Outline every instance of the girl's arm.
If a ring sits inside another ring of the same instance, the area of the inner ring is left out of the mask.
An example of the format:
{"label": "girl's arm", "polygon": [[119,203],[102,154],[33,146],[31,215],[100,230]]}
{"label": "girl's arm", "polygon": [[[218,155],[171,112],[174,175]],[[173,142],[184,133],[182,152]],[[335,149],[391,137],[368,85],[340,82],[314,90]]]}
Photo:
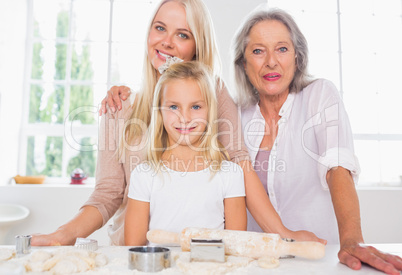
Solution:
{"label": "girl's arm", "polygon": [[311,232],[302,230],[298,231],[291,231],[284,226],[279,216],[272,205],[267,194],[262,184],[252,166],[250,161],[245,160],[239,163],[243,170],[244,176],[246,195],[246,200],[247,208],[263,231],[269,233],[276,233],[281,235],[281,237],[294,239],[298,241],[317,241],[326,244],[326,240],[321,239]]}
{"label": "girl's arm", "polygon": [[231,198],[228,198],[224,199],[225,226],[225,229],[234,230],[247,230],[247,214],[246,210],[245,197],[235,197]]}
{"label": "girl's arm", "polygon": [[146,245],[147,241],[146,236],[147,230],[148,232],[149,219],[150,203],[136,200],[128,198],[128,201],[126,214],[125,218],[124,233],[125,245],[136,246],[141,246]]}

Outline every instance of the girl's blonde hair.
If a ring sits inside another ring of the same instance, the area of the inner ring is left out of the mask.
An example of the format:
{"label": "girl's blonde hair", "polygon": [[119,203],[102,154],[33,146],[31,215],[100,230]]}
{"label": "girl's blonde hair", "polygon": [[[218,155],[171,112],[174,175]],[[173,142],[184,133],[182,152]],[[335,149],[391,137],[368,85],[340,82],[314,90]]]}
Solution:
{"label": "girl's blonde hair", "polygon": [[168,134],[164,126],[161,111],[161,101],[166,84],[173,80],[191,80],[197,83],[207,107],[208,112],[205,131],[200,138],[200,145],[193,150],[201,151],[205,162],[208,163],[212,172],[217,172],[221,167],[222,160],[228,160],[229,157],[225,149],[218,141],[217,102],[215,90],[215,80],[211,72],[207,66],[197,61],[191,61],[171,65],[160,78],[156,86],[153,102],[153,110],[149,127],[149,140],[147,143],[147,159],[155,171],[159,171],[162,165],[161,161],[162,155],[168,146],[172,146],[172,144],[168,144]]}
{"label": "girl's blonde hair", "polygon": [[[181,4],[185,9],[187,23],[195,39],[196,51],[193,59],[201,62],[211,69],[213,73],[217,78],[220,74],[221,63],[215,38],[213,23],[208,10],[202,0],[163,0],[156,8],[151,18],[146,36],[148,38],[155,16],[161,7],[168,2],[176,2]],[[158,80],[158,75],[156,70],[152,65],[148,57],[147,46],[144,46],[146,50],[143,65],[143,79],[140,93],[136,94],[136,98],[133,107],[133,111],[129,119],[125,125],[124,133],[120,142],[119,151],[120,158],[123,154],[127,143],[139,138],[144,134],[144,124],[148,126],[151,118],[151,110],[155,87]],[[218,85],[222,84],[219,80]]]}

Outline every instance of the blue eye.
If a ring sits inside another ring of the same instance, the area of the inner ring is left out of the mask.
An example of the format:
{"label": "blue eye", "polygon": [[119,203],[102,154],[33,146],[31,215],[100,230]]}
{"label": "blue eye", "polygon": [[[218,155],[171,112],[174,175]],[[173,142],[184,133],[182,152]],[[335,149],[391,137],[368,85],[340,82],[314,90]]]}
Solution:
{"label": "blue eye", "polygon": [[166,29],[164,27],[160,26],[156,26],[155,29],[159,31],[163,31]]}
{"label": "blue eye", "polygon": [[189,38],[189,36],[183,33],[179,33],[178,35],[180,38],[187,39]]}
{"label": "blue eye", "polygon": [[285,47],[282,47],[278,49],[280,50],[278,51],[282,52],[286,52],[289,50]]}
{"label": "blue eye", "polygon": [[257,49],[253,50],[254,55],[255,54],[259,54],[262,53],[262,50],[260,49]]}
{"label": "blue eye", "polygon": [[192,108],[195,110],[198,110],[202,107],[198,105],[194,105]]}
{"label": "blue eye", "polygon": [[172,105],[168,108],[172,110],[177,110],[178,109],[177,105]]}

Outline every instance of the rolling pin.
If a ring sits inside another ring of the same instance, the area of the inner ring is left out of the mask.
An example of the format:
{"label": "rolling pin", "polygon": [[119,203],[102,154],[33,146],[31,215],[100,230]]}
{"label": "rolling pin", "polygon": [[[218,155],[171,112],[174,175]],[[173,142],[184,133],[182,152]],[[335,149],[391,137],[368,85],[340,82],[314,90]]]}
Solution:
{"label": "rolling pin", "polygon": [[151,230],[147,232],[147,237],[148,241],[158,244],[180,244],[182,251],[190,251],[190,243],[192,238],[199,239],[222,239],[225,245],[225,254],[227,255],[251,257],[257,259],[263,257],[273,257],[278,258],[282,256],[291,255],[309,259],[319,259],[324,257],[325,253],[325,245],[318,242],[288,242],[281,239],[280,235],[274,234],[245,231],[227,230],[218,230],[199,228],[186,228],[180,233],[171,232],[160,230]]}

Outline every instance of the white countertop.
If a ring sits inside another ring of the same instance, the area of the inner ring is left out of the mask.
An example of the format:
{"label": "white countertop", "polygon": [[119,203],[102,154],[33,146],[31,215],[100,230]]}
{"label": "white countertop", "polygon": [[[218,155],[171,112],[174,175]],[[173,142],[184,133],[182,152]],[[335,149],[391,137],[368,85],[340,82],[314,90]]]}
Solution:
{"label": "white countertop", "polygon": [[[384,274],[368,266],[363,265],[360,271],[355,271],[340,263],[337,257],[339,245],[326,245],[326,254],[324,258],[319,260],[309,260],[298,258],[280,259],[280,263],[279,267],[272,269],[264,269],[259,267],[256,261],[252,262],[245,267],[240,268],[233,270],[226,274],[236,275],[241,274],[251,274],[253,275],[264,274],[346,274],[357,275],[362,274],[366,275],[377,274]],[[131,247],[119,246],[105,247],[98,248],[97,252],[105,254],[109,259],[109,263],[100,270],[88,271],[80,274],[147,274],[133,270],[128,270],[128,249]],[[382,251],[397,255],[402,256],[402,243],[396,244],[375,244],[374,246]],[[183,274],[175,264],[173,257],[172,258],[172,267],[161,272],[148,274],[164,274],[162,275],[179,274]],[[180,247],[171,247],[172,256],[182,255],[187,255],[180,252]],[[56,247],[33,247],[32,251],[40,249],[56,249]],[[197,263],[200,272],[196,274],[207,274],[202,271],[202,265],[207,263]],[[24,257],[19,259],[13,259],[13,261],[22,261]],[[13,248],[13,246],[0,246],[0,247]],[[212,273],[215,274],[222,274],[220,273]]]}

